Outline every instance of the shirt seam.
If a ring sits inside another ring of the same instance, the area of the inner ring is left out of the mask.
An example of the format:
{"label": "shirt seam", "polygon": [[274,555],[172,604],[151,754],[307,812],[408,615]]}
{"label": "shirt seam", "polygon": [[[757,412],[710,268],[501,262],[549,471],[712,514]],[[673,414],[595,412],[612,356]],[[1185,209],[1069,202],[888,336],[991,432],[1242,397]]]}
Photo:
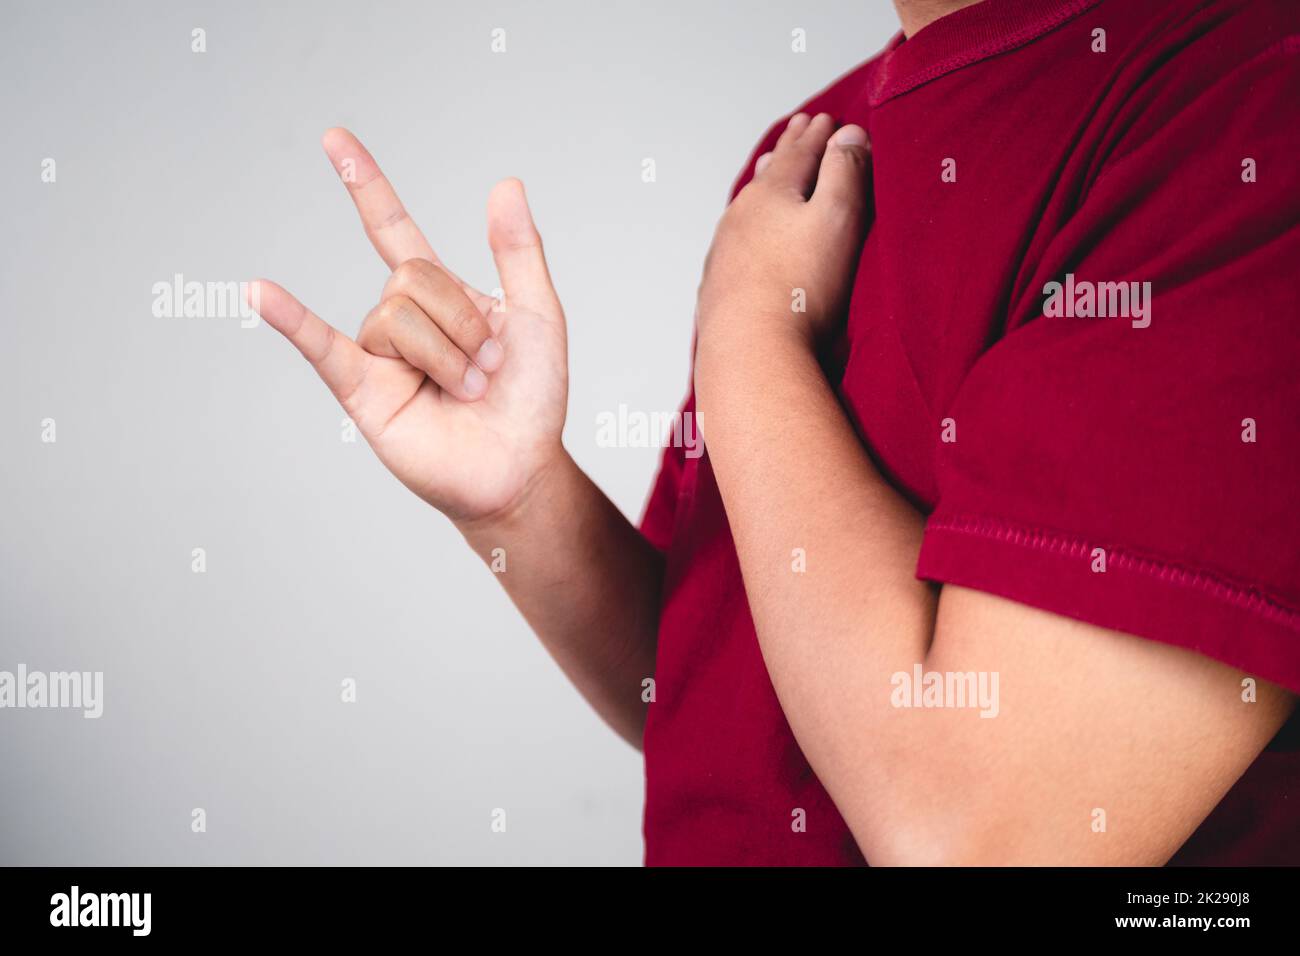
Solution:
{"label": "shirt seam", "polygon": [[979,62],[1019,49],[1050,33],[1096,6],[1102,0],[1073,0],[1073,2],[1046,16],[1042,20],[975,49],[950,55],[942,60],[914,73],[886,80],[871,101],[873,109],[936,79]]}
{"label": "shirt seam", "polygon": [[[1288,34],[1226,72],[1215,76],[1215,87],[1234,78],[1240,73],[1268,60],[1300,54],[1300,34]],[[1136,143],[1130,144],[1122,151],[1106,157],[1103,167],[1089,186],[1090,192],[1126,161],[1148,144],[1150,140],[1143,140]],[[1194,100],[1190,100],[1181,106],[1176,114],[1165,121],[1164,125],[1168,125],[1183,112],[1194,107]],[[1208,89],[1199,92],[1194,99],[1198,99],[1206,93]]]}
{"label": "shirt seam", "polygon": [[1226,603],[1240,607],[1300,633],[1300,610],[1267,591],[1221,574],[1125,548],[1106,547],[1066,533],[1020,525],[985,516],[961,514],[928,521],[926,529],[995,540],[1045,553],[1082,558],[1090,555],[1095,548],[1103,547],[1107,567],[1133,572],[1173,585],[1199,591]]}

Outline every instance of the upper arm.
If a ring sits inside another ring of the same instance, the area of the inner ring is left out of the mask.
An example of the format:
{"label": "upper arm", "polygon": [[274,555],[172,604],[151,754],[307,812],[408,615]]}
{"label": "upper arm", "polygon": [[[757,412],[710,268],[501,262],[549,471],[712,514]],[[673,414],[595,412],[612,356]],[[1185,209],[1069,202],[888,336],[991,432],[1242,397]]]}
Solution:
{"label": "upper arm", "polygon": [[[1161,863],[1170,858],[1269,742],[1289,714],[1300,686],[1300,522],[1294,491],[1300,484],[1300,332],[1294,264],[1300,254],[1300,196],[1293,187],[1296,134],[1283,104],[1300,71],[1293,44],[1278,44],[1221,73],[1199,69],[1188,75],[1216,77],[1207,88],[1184,88],[1185,74],[1167,70],[1132,97],[1133,121],[1117,124],[1114,154],[1067,221],[1028,260],[1011,305],[1008,331],[972,365],[941,411],[961,424],[960,440],[937,448],[938,504],[928,520],[917,573],[942,587],[930,668],[998,673],[1002,708],[996,719],[949,720],[944,756],[954,786],[970,782],[944,836],[963,856],[1008,862]],[[1118,318],[1044,315],[1045,284],[1069,276],[1086,283],[1139,282],[1149,290],[1145,324]],[[1273,170],[1268,176],[1242,177],[1243,156]],[[1188,55],[1219,55],[1202,43]]]}
{"label": "upper arm", "polygon": [[934,786],[961,790],[960,806],[930,838],[937,861],[957,863],[1112,865],[1161,865],[1174,854],[1279,730],[1294,707],[1294,697],[1284,689],[1191,651],[1116,632],[962,587],[946,586],[941,593],[935,639],[924,668],[942,674],[996,674],[996,717],[982,718],[972,711],[933,711],[946,725],[943,734],[928,735],[943,749],[944,778]]}

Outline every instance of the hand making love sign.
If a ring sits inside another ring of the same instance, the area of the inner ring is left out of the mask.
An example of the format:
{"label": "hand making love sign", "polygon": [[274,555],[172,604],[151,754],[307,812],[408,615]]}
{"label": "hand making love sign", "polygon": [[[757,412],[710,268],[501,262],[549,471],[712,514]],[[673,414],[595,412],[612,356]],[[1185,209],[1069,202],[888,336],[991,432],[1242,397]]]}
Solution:
{"label": "hand making love sign", "polygon": [[567,406],[567,346],[564,314],[549,275],[541,243],[519,180],[503,180],[489,193],[488,238],[504,293],[504,305],[467,285],[444,266],[365,147],[347,130],[331,129],[323,138],[324,149],[350,192],[368,237],[392,272],[375,307],[366,317],[355,341],[314,314],[278,284],[259,279],[249,292],[263,319],[295,345],[327,385],[386,467],[413,492],[456,521],[471,521],[507,513],[535,477],[562,453],[561,434]]}

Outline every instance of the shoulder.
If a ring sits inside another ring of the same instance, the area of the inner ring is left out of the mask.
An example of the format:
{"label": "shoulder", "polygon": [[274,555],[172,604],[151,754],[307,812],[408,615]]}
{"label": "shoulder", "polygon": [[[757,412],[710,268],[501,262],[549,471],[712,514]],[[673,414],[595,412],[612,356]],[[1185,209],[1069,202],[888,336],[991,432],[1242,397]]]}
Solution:
{"label": "shoulder", "polygon": [[[1196,103],[1235,99],[1244,107],[1251,100],[1294,95],[1294,83],[1300,64],[1300,2],[1283,0],[1161,0],[1147,16],[1132,23],[1133,35],[1115,38],[1116,62],[1110,86],[1110,98],[1120,101],[1129,112],[1129,133],[1152,131]],[[1276,123],[1290,125],[1293,113],[1279,109],[1272,118]]]}

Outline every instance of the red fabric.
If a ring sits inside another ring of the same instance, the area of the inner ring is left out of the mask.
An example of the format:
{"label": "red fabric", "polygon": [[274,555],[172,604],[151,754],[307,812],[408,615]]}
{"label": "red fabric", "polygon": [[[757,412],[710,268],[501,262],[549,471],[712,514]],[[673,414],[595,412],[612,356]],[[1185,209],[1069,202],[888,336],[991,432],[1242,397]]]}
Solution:
{"label": "red fabric", "polygon": [[[917,575],[984,590],[1085,621],[1194,650],[1300,692],[1300,331],[1295,272],[1300,256],[1297,177],[1300,5],[1278,0],[988,0],[943,18],[848,75],[802,107],[866,126],[874,142],[876,219],[864,247],[835,377],[849,414],[883,473],[929,517]],[[668,555],[654,702],[646,726],[646,862],[652,864],[843,864],[863,862],[852,837],[789,732],[760,655],[727,522],[708,460],[670,449],[647,509],[642,529]],[[1177,855],[1175,863],[1300,863],[1300,759],[1293,720]],[[1044,318],[1044,284],[1070,273],[1080,282],[1152,282],[1151,325],[1137,329],[1128,318]],[[771,148],[784,120],[765,135],[736,187],[748,181],[754,157]],[[1094,547],[1108,554],[1106,573],[1091,571]],[[944,159],[956,160],[956,183],[939,179]],[[1244,158],[1256,160],[1257,182],[1242,182]],[[1257,442],[1241,441],[1245,418],[1256,420]],[[956,442],[940,441],[946,418],[956,421]],[[790,826],[797,808],[806,811],[806,833]],[[1106,52],[1093,52],[1096,29],[1105,30]]]}

